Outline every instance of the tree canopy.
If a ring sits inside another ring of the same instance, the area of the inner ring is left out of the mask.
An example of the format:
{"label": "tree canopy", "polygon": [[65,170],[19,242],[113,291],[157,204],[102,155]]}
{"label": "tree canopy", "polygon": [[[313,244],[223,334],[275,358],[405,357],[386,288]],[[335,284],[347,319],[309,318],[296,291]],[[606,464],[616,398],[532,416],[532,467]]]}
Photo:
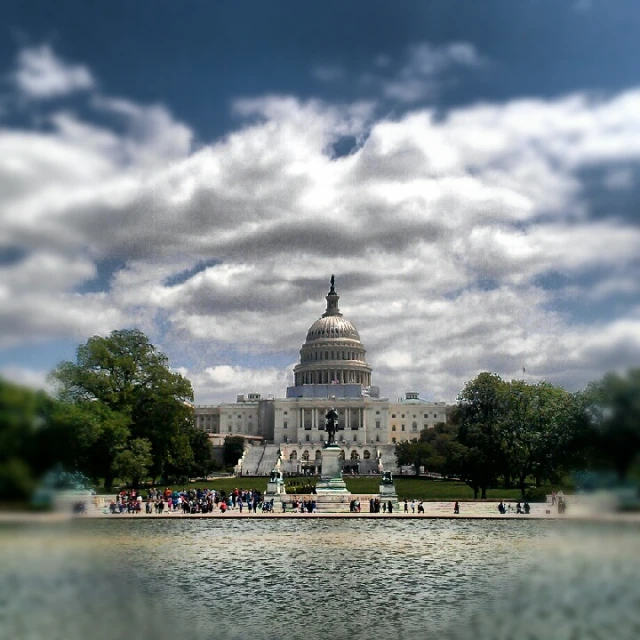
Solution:
{"label": "tree canopy", "polygon": [[[84,439],[91,444],[82,461],[88,466],[84,471],[92,477],[104,477],[106,486],[110,486],[118,469],[138,467],[155,478],[188,477],[197,465],[193,447],[202,442],[194,435],[192,399],[193,393],[190,382],[181,375],[170,370],[167,357],[156,349],[142,332],[136,329],[113,331],[108,337],[94,336],[78,347],[76,361],[64,361],[51,373],[51,379],[58,385],[58,397],[65,406],[63,417],[72,421],[80,419],[84,411],[95,415],[84,430],[92,432]],[[142,476],[138,473],[129,475],[137,481]],[[92,455],[91,448],[101,451],[99,456]],[[197,453],[202,468],[201,452]],[[137,460],[136,466],[130,460]]]}

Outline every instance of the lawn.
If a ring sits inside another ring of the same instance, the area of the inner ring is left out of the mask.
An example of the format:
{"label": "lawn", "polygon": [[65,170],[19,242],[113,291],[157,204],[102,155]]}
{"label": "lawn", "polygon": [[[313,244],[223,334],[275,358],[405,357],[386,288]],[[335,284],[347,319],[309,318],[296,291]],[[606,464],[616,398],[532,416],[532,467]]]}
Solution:
{"label": "lawn", "polygon": [[[433,501],[468,501],[473,499],[473,492],[465,483],[456,481],[434,480],[435,479],[395,476],[394,481],[399,498]],[[224,477],[208,481],[190,482],[183,485],[171,485],[172,489],[180,490],[184,488],[213,488],[227,492],[231,491],[236,488],[249,489],[257,489],[263,493],[266,489],[268,477]],[[348,490],[356,494],[364,494],[379,493],[379,476],[363,477],[352,477],[347,475],[344,477]],[[487,500],[516,500],[520,498],[520,493],[518,489],[489,489],[487,493]],[[313,477],[295,477],[286,479],[287,492],[291,493],[291,488],[307,485],[315,485],[317,478]],[[569,493],[568,488],[564,488],[565,493]]]}

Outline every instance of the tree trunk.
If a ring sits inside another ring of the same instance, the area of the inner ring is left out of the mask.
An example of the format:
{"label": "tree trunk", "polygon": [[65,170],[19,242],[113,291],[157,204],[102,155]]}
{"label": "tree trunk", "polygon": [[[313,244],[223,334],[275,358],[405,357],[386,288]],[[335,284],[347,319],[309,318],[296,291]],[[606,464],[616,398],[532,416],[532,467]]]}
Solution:
{"label": "tree trunk", "polygon": [[114,477],[112,473],[107,473],[109,474],[105,474],[104,482],[105,490],[107,491],[111,491],[113,485]]}
{"label": "tree trunk", "polygon": [[521,497],[523,501],[525,499],[526,481],[526,476],[520,476],[519,479],[519,486],[521,493]]}
{"label": "tree trunk", "polygon": [[485,486],[482,487],[481,499],[486,499],[486,495],[487,487]]}

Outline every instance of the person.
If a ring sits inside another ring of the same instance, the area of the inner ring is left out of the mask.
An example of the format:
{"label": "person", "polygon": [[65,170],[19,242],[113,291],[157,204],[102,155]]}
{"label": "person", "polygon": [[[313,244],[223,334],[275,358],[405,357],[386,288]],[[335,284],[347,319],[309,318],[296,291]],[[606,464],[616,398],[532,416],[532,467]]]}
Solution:
{"label": "person", "polygon": [[422,513],[423,515],[425,512],[423,504],[423,501],[421,500],[418,504],[418,514]]}
{"label": "person", "polygon": [[502,501],[501,500],[498,506],[499,513],[504,515],[506,512],[504,505]]}
{"label": "person", "polygon": [[408,513],[408,503],[406,498],[404,501],[404,512],[407,513]]}
{"label": "person", "polygon": [[459,515],[460,512],[459,503],[460,502],[456,501],[454,507],[454,513],[455,515]]}
{"label": "person", "polygon": [[386,513],[387,509],[387,504],[388,503],[384,502],[382,504],[383,513]]}
{"label": "person", "polygon": [[516,512],[517,514],[521,514],[523,513],[521,505],[522,504],[518,501],[516,508]]}
{"label": "person", "polygon": [[412,513],[416,514],[415,513],[416,503],[415,499],[413,499],[411,505]]}
{"label": "person", "polygon": [[286,503],[283,499],[282,504],[282,513],[285,513],[286,511]]}
{"label": "person", "polygon": [[393,511],[393,506],[391,501],[389,500],[387,504],[388,513],[391,514]]}
{"label": "person", "polygon": [[524,503],[524,513],[525,515],[529,515],[530,513],[530,506],[527,500]]}

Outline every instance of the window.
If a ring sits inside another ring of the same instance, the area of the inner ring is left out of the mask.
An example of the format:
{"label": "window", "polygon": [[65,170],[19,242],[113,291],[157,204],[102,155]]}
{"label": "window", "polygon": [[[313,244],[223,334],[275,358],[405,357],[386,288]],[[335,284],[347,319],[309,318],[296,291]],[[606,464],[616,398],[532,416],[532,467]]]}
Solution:
{"label": "window", "polygon": [[405,418],[405,414],[401,414],[401,418]]}
{"label": "window", "polygon": [[353,438],[354,442],[357,442],[357,434],[353,434]]}
{"label": "window", "polygon": [[289,459],[291,460],[289,461],[293,461],[297,460],[297,452],[294,450],[290,455]]}
{"label": "window", "polygon": [[396,418],[396,414],[392,414],[392,418]]}
{"label": "window", "polygon": [[380,442],[380,436],[378,435],[376,435],[376,442]]}
{"label": "window", "polygon": [[413,431],[417,431],[417,422],[414,421],[412,424],[412,427]]}
{"label": "window", "polygon": [[392,431],[396,431],[396,427],[394,424],[392,427]]}
{"label": "window", "polygon": [[428,414],[424,414],[424,418],[427,419],[428,418]]}
{"label": "window", "polygon": [[380,411],[376,411],[376,415],[380,415]]}
{"label": "window", "polygon": [[283,412],[284,415],[288,415],[288,412],[286,411]]}
{"label": "window", "polygon": [[381,424],[380,420],[376,420],[375,424],[375,428],[378,429],[380,429],[381,428]]}
{"label": "window", "polygon": [[240,418],[241,420],[242,416],[240,414],[237,416],[239,420]]}
{"label": "window", "polygon": [[396,444],[396,439],[394,436],[392,439],[392,443],[395,444]]}
{"label": "window", "polygon": [[367,459],[366,460],[370,459],[371,455],[369,450],[365,450],[363,453],[363,459]]}
{"label": "window", "polygon": [[437,418],[437,414],[435,412],[433,415],[434,418]]}
{"label": "window", "polygon": [[401,429],[403,431],[405,431],[405,426],[406,425],[402,424]]}
{"label": "window", "polygon": [[283,422],[283,428],[286,429],[288,428],[288,421],[286,420],[284,421]]}
{"label": "window", "polygon": [[414,420],[416,417],[416,416],[414,413],[413,416]]}

